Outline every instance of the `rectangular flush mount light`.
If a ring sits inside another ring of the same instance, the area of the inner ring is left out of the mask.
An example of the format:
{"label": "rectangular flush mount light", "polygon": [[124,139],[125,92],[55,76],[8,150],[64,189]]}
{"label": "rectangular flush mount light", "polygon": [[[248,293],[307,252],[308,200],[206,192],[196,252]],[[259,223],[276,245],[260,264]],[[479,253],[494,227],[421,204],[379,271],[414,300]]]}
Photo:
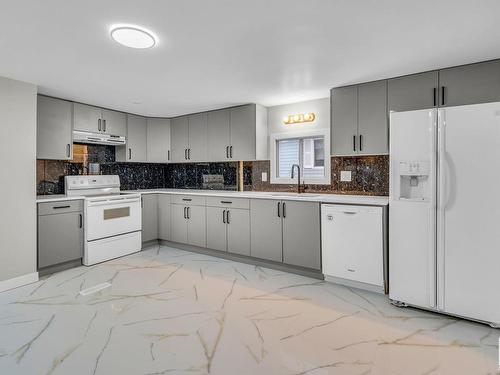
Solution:
{"label": "rectangular flush mount light", "polygon": [[294,124],[299,123],[311,122],[314,121],[316,116],[315,113],[300,113],[302,114],[289,115],[283,119],[283,123],[286,125]]}

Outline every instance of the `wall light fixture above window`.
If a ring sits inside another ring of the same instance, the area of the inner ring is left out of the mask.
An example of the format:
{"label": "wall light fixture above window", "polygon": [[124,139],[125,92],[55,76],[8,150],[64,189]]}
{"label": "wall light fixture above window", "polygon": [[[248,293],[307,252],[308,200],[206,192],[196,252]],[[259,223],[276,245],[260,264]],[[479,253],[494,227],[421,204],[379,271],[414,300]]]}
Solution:
{"label": "wall light fixture above window", "polygon": [[158,38],[150,31],[138,26],[132,25],[113,25],[110,29],[110,34],[113,40],[122,45],[132,48],[141,49],[145,49],[154,47],[158,43]]}
{"label": "wall light fixture above window", "polygon": [[310,122],[314,121],[316,117],[315,113],[310,112],[312,113],[304,113],[292,115],[289,115],[283,119],[284,124],[287,125],[298,123]]}

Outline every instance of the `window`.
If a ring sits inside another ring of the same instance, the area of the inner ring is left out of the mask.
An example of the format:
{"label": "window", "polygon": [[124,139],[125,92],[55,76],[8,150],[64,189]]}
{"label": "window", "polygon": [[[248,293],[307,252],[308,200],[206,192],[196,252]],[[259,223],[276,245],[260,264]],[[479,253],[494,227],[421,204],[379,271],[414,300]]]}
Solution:
{"label": "window", "polygon": [[272,141],[272,154],[275,158],[271,160],[272,166],[271,183],[296,183],[296,177],[291,179],[291,169],[294,164],[300,165],[302,182],[316,184],[323,184],[330,183],[329,158],[325,156],[325,149],[329,149],[329,145],[325,147],[327,135],[319,133],[318,134],[302,135],[296,135],[291,138],[291,134],[287,135],[275,135],[271,137]]}

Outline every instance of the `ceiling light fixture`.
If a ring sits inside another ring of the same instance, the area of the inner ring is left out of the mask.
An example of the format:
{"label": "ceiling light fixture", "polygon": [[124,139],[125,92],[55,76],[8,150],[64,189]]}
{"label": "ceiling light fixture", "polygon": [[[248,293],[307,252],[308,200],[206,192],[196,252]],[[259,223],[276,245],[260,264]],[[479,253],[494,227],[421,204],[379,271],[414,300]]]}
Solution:
{"label": "ceiling light fixture", "polygon": [[122,45],[132,48],[141,49],[145,49],[154,47],[158,43],[158,38],[150,31],[138,26],[132,25],[115,25],[110,28],[110,34],[114,41]]}

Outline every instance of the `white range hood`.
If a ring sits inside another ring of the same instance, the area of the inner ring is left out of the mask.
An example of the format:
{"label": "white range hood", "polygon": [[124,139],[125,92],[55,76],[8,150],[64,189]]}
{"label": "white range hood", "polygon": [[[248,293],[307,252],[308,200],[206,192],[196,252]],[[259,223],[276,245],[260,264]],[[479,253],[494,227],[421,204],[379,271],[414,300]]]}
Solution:
{"label": "white range hood", "polygon": [[75,130],[73,132],[73,142],[78,143],[91,144],[113,145],[117,146],[126,145],[126,138],[123,136],[118,136],[106,134],[87,132]]}

